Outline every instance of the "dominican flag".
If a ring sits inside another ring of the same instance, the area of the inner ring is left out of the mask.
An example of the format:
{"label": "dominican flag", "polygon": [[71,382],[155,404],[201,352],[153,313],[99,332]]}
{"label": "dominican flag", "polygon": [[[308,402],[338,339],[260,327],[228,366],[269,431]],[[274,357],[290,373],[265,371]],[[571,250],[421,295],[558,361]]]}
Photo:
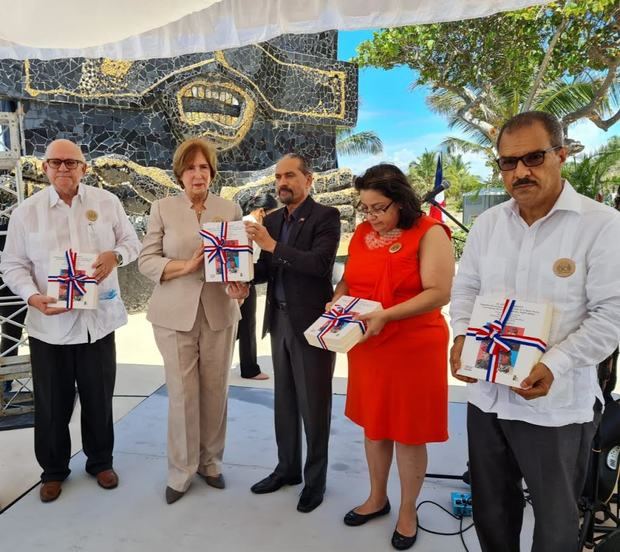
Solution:
{"label": "dominican flag", "polygon": [[[440,188],[442,184],[443,180],[442,163],[441,158],[441,154],[439,154],[437,162],[434,184],[434,189]],[[438,208],[431,204],[429,211],[429,216],[443,223],[446,221],[443,214]],[[445,208],[446,204],[445,199],[445,192],[441,191],[438,195],[435,196],[435,201],[440,205]]]}

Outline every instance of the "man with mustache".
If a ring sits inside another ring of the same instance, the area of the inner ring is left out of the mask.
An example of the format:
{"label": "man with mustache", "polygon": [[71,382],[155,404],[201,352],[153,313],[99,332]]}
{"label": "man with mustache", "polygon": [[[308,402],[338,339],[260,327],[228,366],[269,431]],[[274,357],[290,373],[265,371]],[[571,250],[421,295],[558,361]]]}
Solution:
{"label": "man with mustache", "polygon": [[[591,444],[600,416],[603,398],[598,382],[596,365],[612,353],[619,341],[620,299],[620,213],[579,194],[560,174],[567,156],[561,124],[554,116],[543,112],[524,112],[507,121],[497,137],[498,163],[506,189],[513,199],[490,209],[478,217],[469,235],[452,291],[451,321],[455,338],[449,359],[454,377],[470,383],[467,421],[474,522],[483,552],[518,552],[524,505],[522,478],[530,491],[535,519],[532,551],[559,552],[577,550],[579,526],[578,501],[583,490]],[[457,376],[465,336],[476,295],[491,295],[553,305],[552,325],[545,353],[518,389]]]}
{"label": "man with mustache", "polygon": [[303,473],[304,487],[297,506],[298,511],[308,513],[321,504],[325,489],[331,412],[332,382],[335,354],[309,345],[302,334],[324,311],[324,306],[332,297],[331,275],[340,237],[340,219],[338,210],[315,202],[309,195],[312,185],[312,173],[306,160],[298,154],[286,154],[277,164],[275,173],[277,198],[286,206],[264,217],[264,225],[246,222],[249,237],[263,249],[255,269],[255,282],[268,282],[263,334],[270,333],[274,371],[274,411],[276,439],[278,450],[278,463],[273,473],[253,486],[250,490],[257,494],[271,493],[286,485],[296,485],[302,482],[302,442],[301,421],[305,432],[307,451]]}

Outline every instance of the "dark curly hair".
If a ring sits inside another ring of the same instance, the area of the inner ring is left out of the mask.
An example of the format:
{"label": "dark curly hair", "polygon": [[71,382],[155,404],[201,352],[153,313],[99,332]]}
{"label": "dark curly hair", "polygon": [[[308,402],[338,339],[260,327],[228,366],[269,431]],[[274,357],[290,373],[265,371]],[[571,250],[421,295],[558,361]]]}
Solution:
{"label": "dark curly hair", "polygon": [[410,229],[423,214],[420,200],[403,172],[395,165],[383,163],[373,166],[366,170],[364,174],[355,178],[354,187],[358,193],[363,190],[376,190],[397,204],[400,208],[400,212],[397,227],[403,229]]}

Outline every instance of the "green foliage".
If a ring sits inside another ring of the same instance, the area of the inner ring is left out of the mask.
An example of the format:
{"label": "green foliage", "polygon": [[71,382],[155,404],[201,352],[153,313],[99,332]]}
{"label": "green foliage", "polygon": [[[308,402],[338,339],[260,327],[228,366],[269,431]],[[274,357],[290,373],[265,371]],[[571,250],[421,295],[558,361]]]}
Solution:
{"label": "green foliage", "polygon": [[[443,166],[443,177],[450,182],[450,186],[445,193],[447,200],[455,204],[457,209],[462,209],[462,195],[467,192],[478,190],[483,186],[481,180],[470,172],[470,163],[464,161],[462,155],[444,155],[442,156]],[[409,180],[420,197],[433,187],[434,183],[438,153],[426,150],[418,158],[410,163],[408,173]]]}
{"label": "green foliage", "polygon": [[380,154],[383,150],[383,145],[381,140],[375,132],[371,131],[364,131],[356,133],[352,129],[344,128],[338,128],[336,136],[336,150],[339,155]]}
{"label": "green foliage", "polygon": [[477,19],[438,24],[410,26],[377,31],[372,40],[360,44],[356,60],[360,65],[387,68],[405,64],[415,71],[414,86],[425,85],[432,89],[427,101],[431,109],[447,117],[451,127],[463,132],[468,139],[449,138],[444,145],[452,152],[476,150],[487,157],[495,180],[499,176],[492,160],[495,156],[493,149],[499,128],[505,120],[526,109],[541,109],[553,113],[564,121],[565,126],[581,118],[589,118],[601,128],[607,129],[617,120],[611,115],[620,104],[620,91],[616,78],[620,49],[618,37],[618,21],[620,8],[615,0],[567,0]]}
{"label": "green foliage", "polygon": [[604,196],[615,192],[620,184],[620,137],[613,137],[608,143],[591,155],[567,161],[563,168],[562,174],[578,192],[592,198],[600,191]]}

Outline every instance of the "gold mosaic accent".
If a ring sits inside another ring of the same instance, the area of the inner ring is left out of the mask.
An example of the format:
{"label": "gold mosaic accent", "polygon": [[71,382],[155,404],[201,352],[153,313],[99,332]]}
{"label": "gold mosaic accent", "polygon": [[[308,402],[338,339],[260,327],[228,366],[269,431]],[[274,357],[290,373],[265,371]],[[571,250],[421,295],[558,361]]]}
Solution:
{"label": "gold mosaic accent", "polygon": [[104,58],[102,62],[100,67],[101,73],[105,75],[114,79],[120,80],[124,78],[133,64],[133,61],[127,60],[113,60],[108,58]]}
{"label": "gold mosaic accent", "polygon": [[175,190],[179,188],[169,175],[162,169],[155,167],[146,167],[132,161],[110,158],[104,156],[91,161],[91,166],[94,168],[98,168],[105,169],[109,167],[113,167],[121,169],[130,169],[141,175],[148,177],[162,186],[166,188],[171,188]]}
{"label": "gold mosaic accent", "polygon": [[[255,101],[244,89],[230,82],[213,82],[201,79],[197,79],[187,84],[177,92],[176,99],[181,120],[190,125],[197,126],[207,123],[222,130],[205,129],[201,134],[210,138],[215,142],[219,150],[228,149],[238,144],[245,137],[253,122],[256,109]],[[183,105],[183,98],[212,99],[230,105],[238,105],[241,113],[238,117],[219,113],[191,112],[186,111]]]}
{"label": "gold mosaic accent", "polygon": [[[69,95],[81,98],[90,98],[94,99],[111,97],[116,98],[140,98],[151,91],[174,75],[181,74],[192,70],[215,62],[215,58],[210,58],[193,64],[180,68],[165,75],[143,90],[139,92],[102,92],[90,89],[81,91],[70,90],[62,88],[52,89],[38,89],[33,87],[31,83],[31,71],[29,59],[24,60],[25,82],[24,89],[32,98],[42,94],[50,95],[59,94]],[[89,78],[92,78],[91,69],[88,65],[87,72]]]}

